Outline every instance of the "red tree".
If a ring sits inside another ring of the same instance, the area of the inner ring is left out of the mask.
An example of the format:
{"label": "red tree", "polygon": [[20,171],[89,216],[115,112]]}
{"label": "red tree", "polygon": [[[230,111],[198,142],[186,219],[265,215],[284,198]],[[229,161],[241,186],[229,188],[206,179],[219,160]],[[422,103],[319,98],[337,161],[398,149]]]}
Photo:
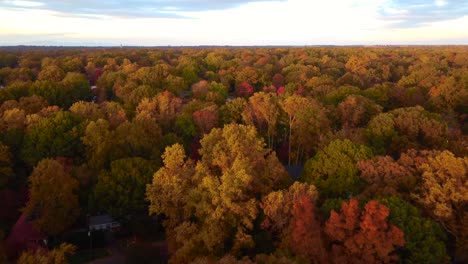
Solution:
{"label": "red tree", "polygon": [[344,202],[339,214],[334,211],[331,212],[331,215],[325,226],[325,231],[333,243],[332,249],[333,261],[336,263],[389,263],[398,260],[397,256],[393,254],[396,247],[405,245],[404,235],[402,231],[395,226],[387,223],[387,219],[389,215],[389,209],[385,206],[376,201],[371,201],[366,204],[364,212],[360,209],[357,200],[351,199],[348,203]]}
{"label": "red tree", "polygon": [[236,91],[236,95],[239,97],[247,97],[251,96],[254,92],[254,90],[253,86],[248,83],[249,82],[243,81],[239,86]]}
{"label": "red tree", "polygon": [[315,216],[315,206],[309,197],[304,196],[294,202],[292,214],[293,214],[290,224],[291,226],[291,231],[290,246],[292,251],[298,256],[305,258],[313,263],[327,263],[327,252],[324,245],[321,232],[321,227],[319,222]]}

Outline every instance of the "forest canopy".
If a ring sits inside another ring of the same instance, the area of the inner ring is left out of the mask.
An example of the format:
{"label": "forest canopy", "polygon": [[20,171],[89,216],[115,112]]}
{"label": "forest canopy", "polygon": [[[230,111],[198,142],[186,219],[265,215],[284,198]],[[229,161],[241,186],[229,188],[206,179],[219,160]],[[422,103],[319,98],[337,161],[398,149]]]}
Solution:
{"label": "forest canopy", "polygon": [[[396,47],[268,47],[246,48],[215,47],[211,48],[52,48],[30,47],[0,48],[0,240],[0,259],[18,259],[26,263],[60,258],[65,264],[70,254],[82,250],[62,239],[75,228],[87,226],[87,216],[105,213],[117,220],[138,241],[158,241],[167,246],[168,262],[173,263],[447,263],[468,263],[468,50],[466,46]],[[22,214],[34,228],[55,242],[47,251],[11,248],[8,238]],[[151,225],[160,227],[161,237],[148,231]]]}

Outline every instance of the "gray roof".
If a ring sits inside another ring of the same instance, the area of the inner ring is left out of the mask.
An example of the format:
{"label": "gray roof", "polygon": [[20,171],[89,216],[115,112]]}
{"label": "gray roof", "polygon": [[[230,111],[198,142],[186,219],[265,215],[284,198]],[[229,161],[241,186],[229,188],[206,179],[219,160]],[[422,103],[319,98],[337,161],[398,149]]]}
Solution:
{"label": "gray roof", "polygon": [[117,221],[113,219],[110,215],[104,214],[103,215],[91,216],[90,215],[89,221],[89,225],[92,226],[96,225],[109,224]]}

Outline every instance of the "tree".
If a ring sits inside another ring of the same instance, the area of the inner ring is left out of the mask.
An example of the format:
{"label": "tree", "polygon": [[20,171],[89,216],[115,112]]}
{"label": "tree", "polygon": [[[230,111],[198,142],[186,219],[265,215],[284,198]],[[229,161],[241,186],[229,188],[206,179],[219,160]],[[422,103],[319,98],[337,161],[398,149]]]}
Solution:
{"label": "tree", "polygon": [[107,211],[113,216],[120,219],[131,216],[139,215],[147,210],[148,206],[144,201],[145,195],[146,185],[150,183],[157,165],[154,161],[150,161],[140,158],[127,158],[113,161],[110,166],[110,171],[102,170],[98,177],[98,181],[94,188],[93,197],[95,203],[99,209]]}
{"label": "tree", "polygon": [[161,153],[160,146],[161,148],[162,132],[155,118],[151,116],[148,112],[141,112],[130,122],[127,121],[121,124],[115,131],[115,141],[111,144],[119,148],[119,149],[125,157],[140,157],[152,160],[159,160]]}
{"label": "tree", "polygon": [[290,223],[293,217],[293,205],[303,198],[309,198],[314,204],[319,196],[315,186],[304,183],[296,182],[286,190],[281,190],[269,193],[262,200],[261,207],[265,215],[265,219],[262,223],[262,227],[273,232],[278,233],[282,236],[282,239],[286,240],[290,234]]}
{"label": "tree", "polygon": [[12,155],[9,150],[9,147],[1,143],[0,144],[0,190],[9,183],[9,182],[14,176]]}
{"label": "tree", "polygon": [[35,95],[40,96],[46,99],[50,105],[57,105],[62,107],[67,108],[72,104],[69,98],[67,98],[67,91],[63,87],[61,83],[48,80],[43,81],[36,81],[32,86],[29,91],[30,95]]}
{"label": "tree", "polygon": [[385,152],[392,154],[401,152],[411,148],[418,149],[422,148],[437,149],[443,148],[446,143],[446,139],[448,136],[448,131],[447,124],[440,120],[439,114],[430,113],[419,106],[414,107],[396,109],[386,113],[382,113],[374,117],[368,124],[366,133],[370,145],[373,146],[377,153]]}
{"label": "tree", "polygon": [[422,216],[420,210],[400,198],[394,196],[378,198],[379,202],[386,206],[390,209],[389,222],[393,224],[403,231],[405,238],[405,247],[397,251],[401,262],[406,263],[444,263],[448,261],[448,258],[444,242],[448,239],[439,224],[429,219]]}
{"label": "tree", "polygon": [[100,106],[105,116],[105,118],[109,123],[111,128],[114,129],[126,121],[127,121],[127,117],[125,112],[121,105],[121,104],[112,101],[110,102],[105,102],[102,104]]}
{"label": "tree", "polygon": [[[238,255],[242,249],[253,248],[254,242],[251,233],[254,228],[254,221],[258,217],[260,197],[289,183],[289,178],[286,172],[274,154],[264,147],[264,142],[260,140],[254,127],[232,124],[226,126],[222,129],[215,128],[201,140],[201,147],[200,151],[201,159],[194,168],[192,161],[186,159],[182,146],[176,145],[167,149],[163,157],[165,166],[156,173],[153,179],[153,183],[147,187],[147,196],[150,201],[150,213],[163,213],[167,216],[166,227],[173,226],[165,229],[176,250],[173,261],[188,262],[197,256],[204,255],[221,256],[228,252]],[[232,246],[225,247],[226,243]]]}
{"label": "tree", "polygon": [[247,82],[245,81],[241,83],[236,87],[236,94],[238,97],[242,97],[247,98],[252,95],[255,91],[253,86]]}
{"label": "tree", "polygon": [[361,178],[368,183],[364,192],[367,197],[371,197],[374,195],[397,195],[407,197],[410,192],[415,189],[420,181],[421,177],[419,166],[427,162],[429,157],[433,157],[439,154],[439,151],[426,151],[428,150],[417,151],[413,149],[400,154],[400,159],[396,160],[389,156],[378,156],[372,159],[358,161],[357,166],[361,173]]}
{"label": "tree", "polygon": [[311,153],[323,140],[327,130],[329,130],[329,122],[321,105],[313,99],[292,95],[280,102],[281,107],[286,113],[288,117],[289,132],[288,141],[288,165],[292,165],[292,150],[294,145],[295,150],[296,164],[298,164],[304,157],[307,158]]}
{"label": "tree", "polygon": [[274,137],[276,134],[276,127],[278,120],[280,112],[278,99],[276,95],[271,93],[258,92],[249,98],[249,102],[248,106],[244,110],[243,116],[245,123],[251,125],[255,125],[258,131],[263,134],[266,134],[267,136],[268,147],[273,148]]}
{"label": "tree", "polygon": [[110,130],[110,126],[109,122],[103,119],[98,119],[97,121],[93,121],[89,122],[81,139],[82,142],[85,147],[87,161],[91,168],[98,170],[108,166],[113,157],[112,153],[116,152],[111,152],[112,148],[115,138],[115,131]]}
{"label": "tree", "polygon": [[65,77],[62,81],[63,88],[67,90],[67,98],[65,98],[69,100],[68,107],[75,102],[81,100],[88,101],[93,97],[91,90],[90,85],[84,74],[72,72],[68,72]]}
{"label": "tree", "polygon": [[332,258],[334,263],[390,263],[398,260],[398,257],[394,254],[397,248],[405,245],[405,241],[403,232],[395,226],[388,223],[389,209],[385,206],[374,200],[368,202],[365,206],[365,212],[360,209],[357,200],[351,199],[348,203],[343,202],[340,213],[332,211],[330,216],[325,225],[325,232],[332,241]]}
{"label": "tree", "polygon": [[41,69],[41,70],[38,75],[38,79],[41,80],[48,80],[58,82],[62,80],[64,78],[65,74],[63,70],[61,69],[56,65],[49,65]]}
{"label": "tree", "polygon": [[39,263],[44,264],[65,264],[69,263],[67,258],[75,253],[77,247],[71,244],[63,243],[56,248],[50,251],[46,251],[45,249],[41,249],[31,250],[23,252],[18,260],[17,264],[35,264]]}
{"label": "tree", "polygon": [[28,180],[29,190],[29,199],[23,210],[25,214],[33,219],[32,222],[38,229],[47,234],[54,235],[58,235],[72,225],[78,216],[80,210],[78,201],[78,197],[76,193],[78,189],[78,181],[72,177],[65,167],[56,160],[49,159],[45,159],[40,161],[34,169]]}
{"label": "tree", "polygon": [[296,255],[306,259],[312,263],[325,263],[329,260],[323,238],[320,223],[315,215],[315,206],[309,198],[305,197],[293,203],[292,210],[293,214],[291,222],[291,240],[290,245],[292,250]]}
{"label": "tree", "polygon": [[227,102],[222,106],[220,108],[220,117],[222,124],[237,123],[241,124],[243,122],[243,118],[242,114],[244,110],[247,105],[247,101],[243,98],[235,98],[235,99]]}
{"label": "tree", "polygon": [[358,174],[357,162],[372,157],[372,152],[367,146],[355,144],[347,139],[343,140],[333,140],[330,144],[320,151],[311,159],[306,162],[301,180],[308,183],[313,184],[317,187],[323,197],[339,197],[346,198],[350,195],[355,195],[359,193],[363,184]]}
{"label": "tree", "polygon": [[104,118],[104,114],[97,104],[91,102],[79,101],[73,104],[70,108],[70,112],[78,116],[82,119],[85,120],[96,121],[100,119]]}
{"label": "tree", "polygon": [[461,260],[467,260],[468,244],[468,230],[466,226],[468,219],[468,214],[466,208],[468,205],[468,157],[459,158],[449,151],[444,151],[437,156],[429,158],[427,163],[422,164],[419,168],[422,172],[422,181],[419,192],[415,196],[418,202],[422,205],[439,221],[443,224],[444,228],[456,238],[457,256]]}
{"label": "tree", "polygon": [[196,125],[197,125],[200,132],[200,136],[208,133],[214,128],[218,126],[219,119],[218,108],[216,105],[210,105],[193,113],[193,119]]}
{"label": "tree", "polygon": [[288,249],[298,256],[315,263],[324,263],[326,251],[322,242],[320,224],[315,217],[315,203],[318,197],[318,193],[315,186],[296,182],[286,190],[282,190],[270,193],[262,199],[261,206],[265,215],[265,219],[262,223],[262,228],[269,230],[272,234],[273,238],[279,237],[279,241],[274,241],[278,248],[283,249]]}
{"label": "tree", "polygon": [[160,126],[164,129],[168,129],[173,123],[182,106],[182,101],[180,98],[173,95],[167,91],[156,94],[157,96],[150,99],[146,98],[141,101],[137,107],[137,113],[146,112],[150,113],[150,115],[156,119]]}
{"label": "tree", "polygon": [[462,83],[462,81],[459,81],[453,76],[443,79],[441,84],[436,87],[432,87],[429,93],[430,97],[429,102],[437,108],[440,112],[444,112],[450,110],[454,110],[458,108],[456,107],[461,107],[464,103],[468,101],[468,89],[465,84]]}
{"label": "tree", "polygon": [[359,95],[349,95],[345,100],[338,104],[337,114],[340,118],[341,124],[343,128],[354,128],[358,127],[365,126],[372,117],[378,114],[382,111],[382,107],[376,104],[370,100],[366,98]]}
{"label": "tree", "polygon": [[79,119],[68,112],[57,112],[50,117],[42,119],[35,125],[26,132],[23,146],[21,153],[22,158],[30,165],[34,165],[40,160],[44,158],[51,158],[59,156],[71,157],[78,159],[82,156],[83,148],[80,139],[82,132]]}
{"label": "tree", "polygon": [[23,109],[14,108],[12,109],[6,110],[1,117],[0,126],[0,130],[1,128],[2,130],[4,125],[6,130],[11,129],[24,129],[24,128],[26,121],[26,113]]}

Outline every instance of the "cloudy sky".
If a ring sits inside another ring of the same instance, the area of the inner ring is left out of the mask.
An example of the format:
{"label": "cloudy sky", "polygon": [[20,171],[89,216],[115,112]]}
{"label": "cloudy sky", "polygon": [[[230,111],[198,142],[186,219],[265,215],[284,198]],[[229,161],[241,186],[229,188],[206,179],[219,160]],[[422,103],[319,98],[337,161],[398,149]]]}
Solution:
{"label": "cloudy sky", "polygon": [[468,44],[468,0],[254,0],[137,0],[133,1],[117,0],[108,1],[86,0],[0,0],[0,45],[146,45],[150,46],[171,45],[323,45],[327,44],[342,45],[365,44]]}

